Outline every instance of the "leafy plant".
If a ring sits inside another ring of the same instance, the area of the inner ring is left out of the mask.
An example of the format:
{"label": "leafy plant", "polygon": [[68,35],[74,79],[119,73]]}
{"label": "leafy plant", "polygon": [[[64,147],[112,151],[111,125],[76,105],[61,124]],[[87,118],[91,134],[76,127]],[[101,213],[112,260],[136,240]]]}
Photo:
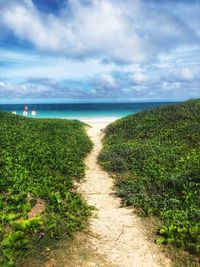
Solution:
{"label": "leafy plant", "polygon": [[[17,257],[22,251],[31,249],[31,246],[44,238],[59,238],[64,235],[71,235],[75,231],[83,228],[86,220],[90,212],[89,208],[78,193],[77,193],[73,184],[75,180],[81,179],[84,175],[84,164],[83,160],[85,156],[90,150],[92,146],[91,142],[86,134],[83,123],[75,120],[43,119],[30,119],[0,112],[0,240],[1,244],[0,249],[0,265],[7,266],[14,266]],[[30,215],[35,206],[36,208],[38,200],[42,201],[44,208],[34,214]]]}
{"label": "leafy plant", "polygon": [[116,185],[116,189],[126,205],[132,205],[137,208],[140,214],[144,216],[148,216],[155,215],[161,218],[163,225],[158,231],[159,236],[156,240],[157,244],[165,244],[170,243],[196,254],[200,254],[200,133],[200,99],[188,101],[184,103],[158,108],[128,116],[113,123],[107,127],[104,142],[104,147],[99,157],[100,164],[108,171],[116,173],[117,178]]}

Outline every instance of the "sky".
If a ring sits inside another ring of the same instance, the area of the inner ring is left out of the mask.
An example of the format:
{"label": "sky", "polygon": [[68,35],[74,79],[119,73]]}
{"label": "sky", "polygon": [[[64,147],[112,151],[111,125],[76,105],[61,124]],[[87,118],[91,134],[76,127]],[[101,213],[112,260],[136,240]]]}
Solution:
{"label": "sky", "polygon": [[179,101],[200,97],[200,0],[0,0],[0,103],[47,102],[72,102],[159,101]]}

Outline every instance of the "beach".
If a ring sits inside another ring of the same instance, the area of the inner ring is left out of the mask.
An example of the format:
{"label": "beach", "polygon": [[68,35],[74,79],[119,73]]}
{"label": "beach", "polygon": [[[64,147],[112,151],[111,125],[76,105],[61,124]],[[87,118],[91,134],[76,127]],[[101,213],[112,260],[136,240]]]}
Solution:
{"label": "beach", "polygon": [[78,119],[81,121],[87,124],[93,128],[98,129],[99,131],[104,129],[105,128],[111,123],[117,120],[117,119],[121,119],[118,117],[103,117],[101,118],[84,118]]}
{"label": "beach", "polygon": [[[41,214],[41,218],[46,220],[48,202],[44,196],[48,195],[57,216],[55,222],[55,231],[60,228],[60,220],[65,227],[75,225],[71,232],[76,230],[76,224],[65,224],[67,207],[67,219],[70,223],[70,217],[79,226],[86,222],[85,229],[80,234],[84,244],[78,252],[79,240],[75,238],[73,253],[66,245],[59,245],[59,251],[52,249],[49,259],[44,266],[48,267],[61,266],[78,266],[82,267],[101,266],[121,266],[125,267],[136,266],[168,267],[172,266],[173,253],[171,257],[164,245],[172,240],[162,236],[161,230],[168,227],[167,223],[160,228],[160,234],[156,235],[159,225],[147,225],[149,221],[138,216],[138,207],[152,217],[153,208],[157,212],[165,212],[159,205],[161,201],[167,205],[167,212],[173,212],[171,202],[166,201],[166,195],[163,189],[163,176],[170,181],[165,184],[165,190],[173,201],[176,193],[176,202],[181,212],[194,214],[190,207],[198,201],[197,190],[191,187],[187,193],[189,197],[194,190],[193,199],[182,208],[182,203],[186,197],[179,194],[180,188],[171,188],[171,179],[168,175],[168,170],[165,166],[171,166],[172,171],[177,175],[174,162],[174,156],[179,157],[182,142],[189,142],[188,136],[195,140],[187,150],[188,154],[193,155],[194,151],[192,146],[199,141],[194,124],[198,126],[196,111],[199,107],[199,100],[194,100],[173,106],[167,106],[124,118],[115,114],[109,116],[101,115],[69,117],[52,119],[31,119],[6,113],[0,113],[2,123],[0,129],[2,137],[2,146],[7,147],[11,160],[13,155],[23,165],[30,171],[30,183],[26,188],[27,178],[27,172],[25,168],[20,169],[23,173],[22,182],[20,177],[9,185],[8,191],[20,183],[27,194],[26,200],[29,205],[29,192],[37,190],[38,194],[33,207],[27,211],[27,218],[31,219]],[[10,174],[16,179],[16,165],[5,167],[5,181]],[[185,169],[180,165],[178,171],[177,181],[179,186],[179,172],[182,172],[183,185],[189,183],[185,176]],[[152,179],[146,185],[141,178],[150,179],[152,174],[154,178],[154,194],[152,194]],[[190,164],[196,168],[196,160],[200,156],[197,151],[194,159],[190,157]],[[60,167],[58,174],[54,177],[55,168],[43,168],[54,162],[56,169]],[[68,265],[60,264],[60,262],[71,261],[72,256],[76,264]],[[161,153],[163,161],[159,162],[160,156],[155,149],[155,144]],[[180,223],[175,217],[170,218],[172,224]],[[5,163],[7,154],[1,153],[1,160]],[[188,157],[184,159],[185,150],[182,155],[182,160],[188,163]],[[188,241],[190,236],[190,229],[184,238]],[[69,177],[63,176],[63,170],[70,173]],[[63,210],[56,207],[61,203],[65,205]],[[104,130],[112,123],[112,131]],[[36,187],[34,182],[35,176],[40,184]],[[70,202],[66,196],[78,198]],[[181,115],[178,119],[174,114],[174,110]],[[181,132],[183,126],[187,125],[186,132]],[[164,156],[171,154],[173,150],[173,159]],[[185,115],[185,110],[188,111],[190,122]],[[158,168],[161,174],[151,171]],[[68,183],[74,184],[73,191]],[[182,248],[188,248],[183,241]],[[90,215],[88,207],[93,207]],[[51,143],[55,136],[57,142]],[[31,144],[31,148],[27,149],[27,144]],[[85,259],[82,254],[89,254]],[[6,210],[6,204],[5,209],[9,216],[10,210]],[[190,225],[197,223],[191,220]],[[27,158],[31,158],[31,162],[27,162]],[[46,186],[48,180],[51,186]],[[137,168],[136,162],[141,167]],[[26,155],[26,159],[20,156]],[[32,169],[32,165],[38,167]],[[34,266],[42,266],[40,263]],[[16,133],[19,138],[15,139]],[[149,142],[153,139],[155,143]],[[22,200],[20,206],[24,205]],[[79,210],[83,211],[81,216]],[[40,188],[45,188],[41,192]],[[175,232],[176,236],[180,233]],[[148,174],[144,173],[144,169]]]}

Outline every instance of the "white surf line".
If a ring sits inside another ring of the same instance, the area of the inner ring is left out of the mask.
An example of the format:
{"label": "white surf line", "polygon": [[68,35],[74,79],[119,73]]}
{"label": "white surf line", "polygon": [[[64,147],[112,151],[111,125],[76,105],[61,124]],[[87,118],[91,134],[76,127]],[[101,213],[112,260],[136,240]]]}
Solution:
{"label": "white surf line", "polygon": [[120,207],[120,199],[115,196],[112,189],[113,185],[113,179],[97,164],[97,157],[102,147],[101,140],[102,136],[101,129],[105,127],[108,122],[100,123],[95,123],[93,122],[88,130],[88,134],[93,142],[95,147],[85,160],[86,168],[86,176],[84,180],[80,185],[80,190],[85,198],[89,205],[95,206],[97,210],[95,211],[90,223],[90,229],[94,236],[89,236],[89,238],[97,252],[105,256],[114,266],[129,267],[146,267],[171,266],[171,261],[165,257],[158,246],[148,240],[142,225],[141,219],[130,209]]}

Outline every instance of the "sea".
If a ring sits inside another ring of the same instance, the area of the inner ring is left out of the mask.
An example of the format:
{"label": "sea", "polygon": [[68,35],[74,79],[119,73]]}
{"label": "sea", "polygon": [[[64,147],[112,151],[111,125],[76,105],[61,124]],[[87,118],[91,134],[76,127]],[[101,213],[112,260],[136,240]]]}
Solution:
{"label": "sea", "polygon": [[17,115],[21,115],[29,117],[40,118],[56,118],[77,119],[81,120],[88,119],[115,119],[119,118],[142,111],[161,106],[166,105],[173,104],[176,102],[150,102],[140,103],[135,103],[76,103],[71,104],[69,103],[64,104],[59,103],[43,104],[0,104],[0,110],[11,113],[13,112],[17,114]]}

